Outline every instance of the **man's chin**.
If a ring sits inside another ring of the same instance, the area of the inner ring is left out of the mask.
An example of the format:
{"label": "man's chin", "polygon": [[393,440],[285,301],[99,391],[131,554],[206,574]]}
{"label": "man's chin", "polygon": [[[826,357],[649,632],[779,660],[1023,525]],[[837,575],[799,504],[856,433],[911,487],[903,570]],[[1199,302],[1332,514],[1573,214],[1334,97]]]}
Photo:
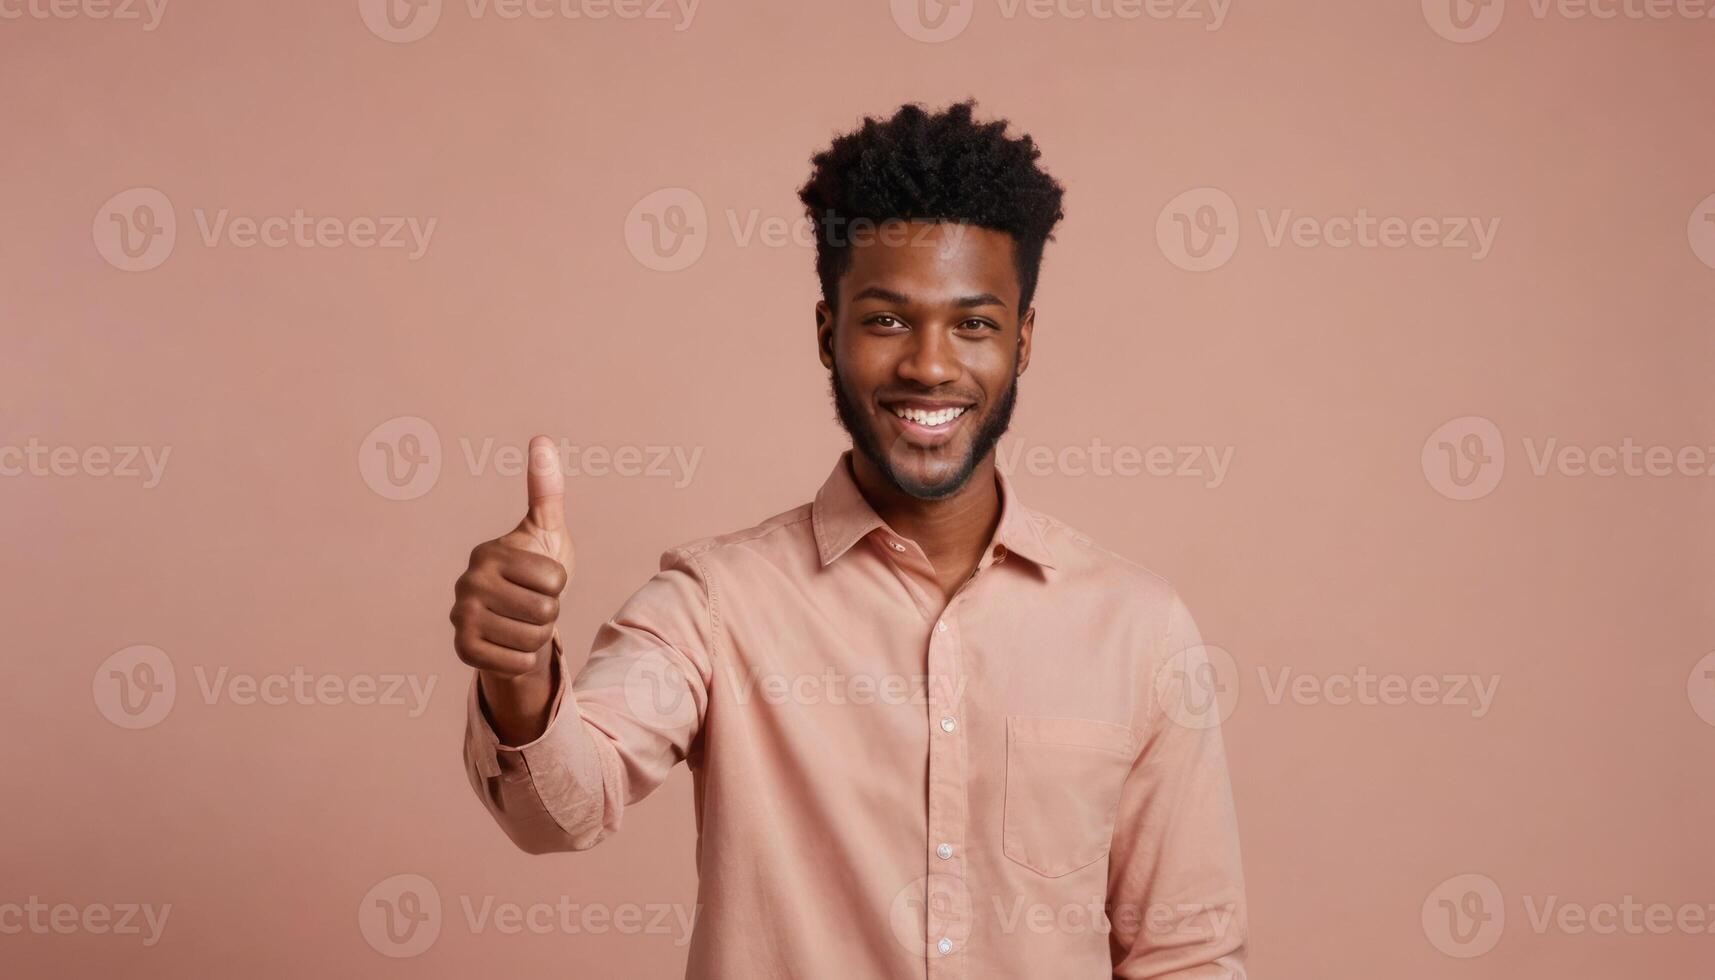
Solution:
{"label": "man's chin", "polygon": [[969,453],[947,453],[945,460],[937,459],[926,466],[921,453],[905,449],[907,459],[888,458],[884,469],[890,481],[901,491],[915,498],[927,500],[941,499],[957,492],[967,483],[974,468],[970,464]]}

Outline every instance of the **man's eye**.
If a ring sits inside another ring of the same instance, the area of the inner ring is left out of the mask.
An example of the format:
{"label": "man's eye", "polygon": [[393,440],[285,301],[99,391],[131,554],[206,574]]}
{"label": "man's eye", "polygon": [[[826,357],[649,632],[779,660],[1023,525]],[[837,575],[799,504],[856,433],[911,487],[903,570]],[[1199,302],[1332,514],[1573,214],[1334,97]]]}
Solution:
{"label": "man's eye", "polygon": [[999,329],[998,325],[986,320],[980,319],[970,319],[962,323],[961,326],[971,329]]}
{"label": "man's eye", "polygon": [[899,321],[890,315],[883,314],[872,318],[871,323],[881,326],[891,326],[898,325]]}

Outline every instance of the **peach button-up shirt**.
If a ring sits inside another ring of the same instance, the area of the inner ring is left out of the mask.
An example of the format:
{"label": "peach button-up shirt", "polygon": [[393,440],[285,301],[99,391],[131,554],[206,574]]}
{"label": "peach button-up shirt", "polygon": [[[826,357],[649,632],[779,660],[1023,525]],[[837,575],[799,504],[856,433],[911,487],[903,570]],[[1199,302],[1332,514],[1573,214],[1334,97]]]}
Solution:
{"label": "peach button-up shirt", "polygon": [[[812,502],[745,530],[667,550],[656,573],[598,631],[589,659],[570,686],[560,682],[547,731],[526,746],[499,745],[473,682],[464,755],[474,789],[509,837],[529,853],[589,849],[620,829],[627,809],[649,795],[681,760],[694,776],[700,906],[688,953],[688,978],[926,978],[1242,978],[1247,925],[1237,829],[1218,716],[1197,703],[1208,667],[1193,620],[1169,583],[1026,506],[1000,473],[1001,521],[975,573],[945,602],[920,546],[889,528],[860,495],[844,454]],[[560,650],[557,676],[570,676]]]}

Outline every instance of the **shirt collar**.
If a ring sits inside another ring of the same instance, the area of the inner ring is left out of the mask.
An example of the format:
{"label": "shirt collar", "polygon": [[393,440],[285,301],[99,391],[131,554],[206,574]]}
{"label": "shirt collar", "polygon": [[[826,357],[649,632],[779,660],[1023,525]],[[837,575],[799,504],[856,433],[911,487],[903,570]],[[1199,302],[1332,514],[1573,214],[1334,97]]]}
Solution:
{"label": "shirt collar", "polygon": [[[824,567],[839,558],[859,540],[878,528],[892,530],[869,504],[857,486],[848,466],[852,450],[846,450],[837,460],[831,473],[818,492],[812,505],[812,524],[821,563]],[[994,539],[1009,552],[1020,555],[1045,568],[1054,568],[1054,556],[1042,532],[1042,518],[1031,511],[1018,499],[1015,488],[1005,474],[995,469],[1001,503],[1001,517]]]}

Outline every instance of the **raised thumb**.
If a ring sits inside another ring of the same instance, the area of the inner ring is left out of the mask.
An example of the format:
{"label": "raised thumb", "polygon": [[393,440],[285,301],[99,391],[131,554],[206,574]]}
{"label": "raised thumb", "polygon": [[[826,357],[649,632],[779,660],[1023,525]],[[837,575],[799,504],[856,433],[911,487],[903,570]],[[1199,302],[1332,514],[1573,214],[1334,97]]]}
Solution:
{"label": "raised thumb", "polygon": [[548,436],[538,435],[530,440],[527,465],[528,519],[538,529],[550,531],[560,531],[565,529],[564,506],[565,481],[558,452],[553,441]]}

